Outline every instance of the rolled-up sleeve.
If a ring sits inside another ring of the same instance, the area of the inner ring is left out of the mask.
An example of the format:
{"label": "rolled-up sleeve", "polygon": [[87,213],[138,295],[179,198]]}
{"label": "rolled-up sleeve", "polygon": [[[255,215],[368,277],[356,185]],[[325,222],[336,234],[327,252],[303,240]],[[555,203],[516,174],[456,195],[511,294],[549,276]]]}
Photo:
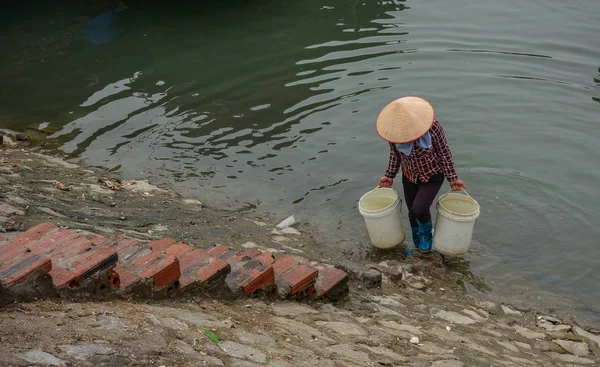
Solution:
{"label": "rolled-up sleeve", "polygon": [[435,122],[430,130],[432,141],[432,145],[443,173],[449,183],[458,180],[453,161],[452,154],[448,145],[446,137],[443,128],[436,120]]}
{"label": "rolled-up sleeve", "polygon": [[395,147],[394,143],[389,143],[390,147],[389,161],[387,170],[386,171],[385,176],[389,178],[395,178],[400,168],[400,157],[399,153]]}

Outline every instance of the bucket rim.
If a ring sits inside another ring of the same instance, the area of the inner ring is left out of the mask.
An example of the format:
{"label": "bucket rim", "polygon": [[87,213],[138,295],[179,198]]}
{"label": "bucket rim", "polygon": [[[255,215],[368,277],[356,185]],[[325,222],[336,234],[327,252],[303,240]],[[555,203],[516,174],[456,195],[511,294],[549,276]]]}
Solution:
{"label": "bucket rim", "polygon": [[[388,211],[396,206],[401,203],[401,199],[396,190],[392,187],[383,187],[377,186],[375,189],[371,190],[366,193],[362,195],[358,201],[358,207],[361,212],[369,214],[377,214],[383,212]],[[374,210],[364,209],[361,205],[361,201],[378,190],[382,191],[385,190],[390,190],[395,194],[395,199],[392,203],[387,206],[383,208]]]}
{"label": "bucket rim", "polygon": [[[446,192],[448,193],[442,195],[438,200],[438,206],[447,212],[453,215],[459,216],[470,217],[480,213],[480,207],[479,203],[464,190],[461,190],[466,194],[464,195],[452,191]],[[465,213],[457,212],[449,209],[442,204],[443,200],[450,196],[454,197],[460,200],[468,201],[475,204],[477,208],[473,212]]]}

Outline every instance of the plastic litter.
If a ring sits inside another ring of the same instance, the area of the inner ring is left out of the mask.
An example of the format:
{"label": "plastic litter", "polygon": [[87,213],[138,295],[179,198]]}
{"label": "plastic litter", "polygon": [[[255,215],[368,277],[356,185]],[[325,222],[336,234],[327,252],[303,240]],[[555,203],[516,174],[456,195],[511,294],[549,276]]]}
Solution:
{"label": "plastic litter", "polygon": [[285,228],[289,227],[295,224],[296,222],[296,221],[293,215],[280,222],[276,227],[276,228],[281,230]]}

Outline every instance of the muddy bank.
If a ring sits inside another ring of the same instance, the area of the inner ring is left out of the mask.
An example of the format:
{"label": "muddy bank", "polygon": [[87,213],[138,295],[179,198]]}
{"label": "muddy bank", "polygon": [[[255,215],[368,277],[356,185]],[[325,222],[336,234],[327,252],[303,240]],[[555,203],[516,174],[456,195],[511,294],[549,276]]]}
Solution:
{"label": "muddy bank", "polygon": [[274,219],[255,216],[250,207],[231,209],[217,209],[206,206],[196,198],[182,197],[168,188],[160,188],[143,181],[134,181],[112,176],[109,172],[99,172],[30,150],[1,150],[0,159],[0,198],[4,203],[0,209],[0,226],[8,232],[29,228],[41,222],[50,222],[58,226],[106,236],[120,234],[144,240],[172,237],[193,245],[205,245],[210,242],[224,243],[236,247],[259,247],[271,249],[278,253],[295,253],[325,260],[333,260],[341,255],[328,252],[325,246],[320,246],[308,226],[300,224],[297,230],[290,228],[283,232],[275,231]]}

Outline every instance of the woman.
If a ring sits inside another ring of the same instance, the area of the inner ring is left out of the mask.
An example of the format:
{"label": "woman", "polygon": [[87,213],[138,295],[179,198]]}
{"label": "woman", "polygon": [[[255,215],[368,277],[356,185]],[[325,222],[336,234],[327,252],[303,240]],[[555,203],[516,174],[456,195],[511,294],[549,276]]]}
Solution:
{"label": "woman", "polygon": [[379,186],[386,187],[391,187],[400,167],[402,167],[402,180],[405,198],[409,213],[409,218],[415,247],[421,252],[430,252],[432,248],[432,225],[430,207],[442,185],[445,178],[449,183],[452,190],[456,191],[467,188],[465,184],[456,174],[452,157],[442,126],[435,120],[433,108],[429,102],[419,97],[408,96],[400,98],[390,103],[382,110],[377,119],[376,126],[378,134],[385,140],[389,142],[390,148],[390,155],[388,168],[385,174],[379,181]]}

